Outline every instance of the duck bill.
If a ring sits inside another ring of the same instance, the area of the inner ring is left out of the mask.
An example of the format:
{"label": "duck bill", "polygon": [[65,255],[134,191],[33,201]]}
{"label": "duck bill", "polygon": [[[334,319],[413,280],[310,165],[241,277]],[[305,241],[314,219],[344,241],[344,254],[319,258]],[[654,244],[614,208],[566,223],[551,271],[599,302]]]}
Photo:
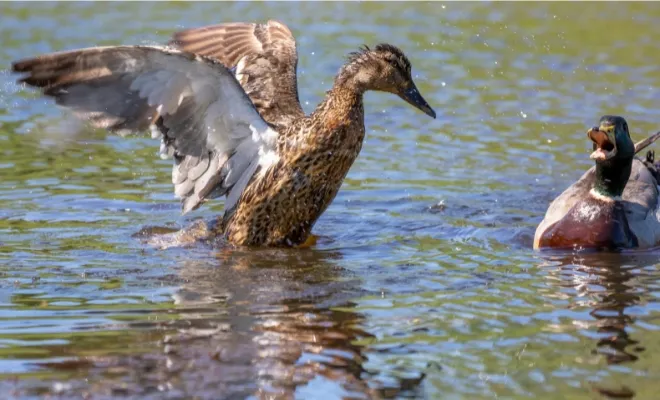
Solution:
{"label": "duck bill", "polygon": [[614,127],[610,125],[602,125],[599,127],[594,127],[588,130],[587,135],[594,144],[594,150],[590,157],[592,159],[596,161],[605,161],[611,159],[617,154],[616,141],[614,134]]}
{"label": "duck bill", "polygon": [[400,94],[400,97],[413,106],[417,108],[423,112],[427,115],[435,119],[437,117],[435,112],[421,95],[415,85],[414,85]]}

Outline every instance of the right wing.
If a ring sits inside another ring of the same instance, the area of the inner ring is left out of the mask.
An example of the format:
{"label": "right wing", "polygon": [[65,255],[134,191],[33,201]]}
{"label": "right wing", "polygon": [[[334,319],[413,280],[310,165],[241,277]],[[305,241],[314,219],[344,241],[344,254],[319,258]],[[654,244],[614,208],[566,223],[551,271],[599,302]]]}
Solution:
{"label": "right wing", "polygon": [[658,183],[652,172],[646,164],[641,159],[634,159],[629,180],[622,195],[623,202],[630,228],[637,238],[640,247],[653,247],[660,244],[660,225],[658,211],[658,200],[659,196],[658,187]]}
{"label": "right wing", "polygon": [[176,196],[182,199],[183,213],[195,209],[207,199],[227,194],[225,210],[231,210],[259,166],[266,169],[277,158],[276,147],[277,134],[260,116],[231,72],[214,60],[168,48],[141,46],[113,46],[92,48],[49,54],[12,63],[12,71],[27,74],[19,82],[42,89],[44,94],[55,98],[56,103],[71,110],[79,117],[90,121],[92,125],[122,134],[142,131],[151,126],[154,131],[163,134],[161,151],[174,157],[175,163],[172,176]]}
{"label": "right wing", "polygon": [[264,24],[250,23],[227,23],[186,30],[175,33],[170,43],[185,51],[217,59],[231,69],[235,68],[236,77],[265,121],[278,127],[287,126],[293,119],[305,116],[298,97],[296,69],[298,59],[295,39],[287,26],[276,21],[271,20]]}

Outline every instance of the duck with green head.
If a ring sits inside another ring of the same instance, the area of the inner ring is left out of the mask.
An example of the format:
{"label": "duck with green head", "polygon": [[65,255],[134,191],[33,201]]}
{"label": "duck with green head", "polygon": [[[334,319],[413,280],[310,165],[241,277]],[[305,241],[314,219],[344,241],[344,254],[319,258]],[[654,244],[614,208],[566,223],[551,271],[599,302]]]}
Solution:
{"label": "duck with green head", "polygon": [[601,118],[599,125],[588,130],[587,135],[593,143],[594,150],[590,157],[595,161],[595,165],[551,203],[545,217],[537,229],[534,240],[534,249],[550,248],[559,249],[578,248],[601,249],[650,248],[660,244],[660,221],[658,213],[658,175],[653,162],[653,153],[649,152],[645,161],[635,157],[636,153],[652,142],[648,139],[645,144],[636,146],[631,139],[626,120],[619,116],[606,115]]}

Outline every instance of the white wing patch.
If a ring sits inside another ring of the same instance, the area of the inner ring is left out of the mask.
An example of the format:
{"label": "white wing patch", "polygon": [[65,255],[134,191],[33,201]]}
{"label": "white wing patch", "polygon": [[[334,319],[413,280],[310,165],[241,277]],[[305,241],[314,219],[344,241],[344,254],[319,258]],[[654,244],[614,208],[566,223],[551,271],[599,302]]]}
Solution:
{"label": "white wing patch", "polygon": [[235,74],[236,80],[242,84],[240,85],[245,85],[246,82],[242,79],[247,77],[243,74],[244,67],[245,68],[247,56],[243,56],[239,61],[236,66]]}

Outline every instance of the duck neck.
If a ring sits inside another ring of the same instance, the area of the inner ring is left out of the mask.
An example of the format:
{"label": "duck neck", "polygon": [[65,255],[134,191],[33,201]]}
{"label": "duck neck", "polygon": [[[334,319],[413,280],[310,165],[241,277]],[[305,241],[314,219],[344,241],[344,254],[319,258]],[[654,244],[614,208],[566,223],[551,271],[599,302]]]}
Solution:
{"label": "duck neck", "polygon": [[367,72],[368,70],[363,62],[359,61],[359,59],[353,59],[344,64],[338,73],[335,79],[332,91],[344,91],[351,92],[361,97],[364,93],[366,91],[370,89],[372,85],[372,76]]}
{"label": "duck neck", "polygon": [[336,82],[332,89],[326,94],[333,110],[342,110],[349,112],[352,110],[363,108],[363,91],[355,89],[354,87],[339,85]]}
{"label": "duck neck", "polygon": [[340,71],[335,79],[333,87],[329,90],[323,103],[318,107],[317,112],[321,113],[326,121],[326,126],[331,128],[340,124],[344,124],[354,122],[364,123],[363,95],[365,91],[365,86],[356,77],[353,69],[347,63]]}
{"label": "duck neck", "polygon": [[611,198],[619,197],[621,196],[630,177],[632,167],[633,157],[616,157],[605,162],[600,162],[596,164],[596,177],[593,189],[597,194]]}

